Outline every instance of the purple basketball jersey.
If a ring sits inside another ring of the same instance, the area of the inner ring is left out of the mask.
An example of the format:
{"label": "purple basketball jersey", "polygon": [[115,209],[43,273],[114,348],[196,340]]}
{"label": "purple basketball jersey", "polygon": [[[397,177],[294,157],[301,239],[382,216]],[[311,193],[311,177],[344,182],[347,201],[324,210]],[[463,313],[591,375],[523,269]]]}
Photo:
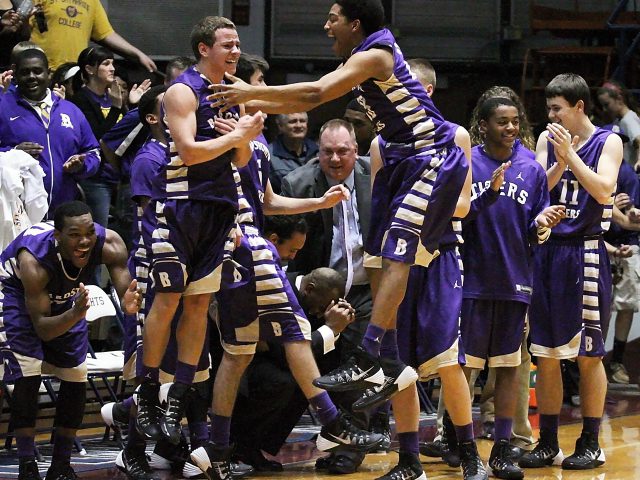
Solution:
{"label": "purple basketball jersey", "polygon": [[532,291],[532,267],[530,238],[537,238],[537,228],[534,221],[538,214],[550,204],[545,170],[535,160],[533,153],[518,142],[514,146],[512,156],[507,160],[513,163],[505,172],[505,179],[496,202],[479,210],[474,205],[490,187],[492,173],[501,164],[487,155],[481,145],[472,149],[472,210],[469,216],[463,220],[463,234],[465,241],[463,257],[466,272],[464,298],[511,300],[529,303]]}
{"label": "purple basketball jersey", "polygon": [[[551,203],[567,205],[566,216],[552,231],[553,235],[562,236],[593,236],[601,234],[609,229],[612,213],[613,197],[608,205],[601,205],[581,186],[573,173],[570,169],[566,169],[557,185],[551,191]],[[597,171],[599,159],[608,136],[615,133],[597,127],[591,137],[576,153],[590,170]],[[547,170],[557,163],[552,145],[548,143]]]}
{"label": "purple basketball jersey", "polygon": [[[164,174],[158,188],[154,188],[154,199],[185,199],[222,202],[230,204],[237,208],[236,188],[230,161],[233,155],[233,150],[228,151],[219,158],[192,166],[187,166],[180,157],[174,142],[167,130],[169,142],[169,151]],[[237,106],[222,114],[219,113],[219,109],[211,107],[211,102],[205,98],[212,93],[208,88],[211,82],[194,67],[190,67],[176,79],[174,83],[182,83],[188,86],[192,90],[198,101],[196,116],[197,127],[195,141],[203,141],[221,136],[214,128],[215,117],[221,117],[239,119],[239,111]]]}

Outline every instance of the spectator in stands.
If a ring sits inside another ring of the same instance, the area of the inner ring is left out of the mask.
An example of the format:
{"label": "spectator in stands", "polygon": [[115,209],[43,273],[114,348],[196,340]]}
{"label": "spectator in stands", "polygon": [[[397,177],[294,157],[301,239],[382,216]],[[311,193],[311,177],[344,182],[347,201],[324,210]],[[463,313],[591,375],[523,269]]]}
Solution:
{"label": "spectator in stands", "polygon": [[16,238],[0,256],[0,261],[5,268],[1,273],[3,326],[6,337],[0,356],[4,364],[3,381],[14,383],[11,406],[11,420],[14,430],[19,460],[19,480],[40,480],[35,455],[35,433],[39,390],[43,374],[53,374],[61,380],[56,402],[54,445],[51,464],[46,478],[50,480],[71,480],[77,478],[70,464],[70,457],[77,430],[82,423],[86,398],[88,331],[85,316],[89,308],[89,293],[83,285],[90,282],[97,265],[104,264],[109,270],[124,312],[135,315],[139,308],[141,296],[126,267],[127,253],[123,242],[114,232],[94,223],[87,205],[80,202],[67,202],[55,211],[54,224],[36,224]]}
{"label": "spectator in stands", "polygon": [[[124,93],[115,82],[114,54],[101,46],[87,48],[82,51],[78,59],[81,74],[85,84],[70,100],[80,108],[86,117],[96,138],[100,140],[104,134],[118,122],[124,114],[123,103]],[[117,186],[119,179],[118,175],[110,165],[103,161],[96,175],[81,182],[85,195],[87,204],[91,207],[93,218],[102,225],[108,225],[108,219],[113,189]]]}
{"label": "spectator in stands", "polygon": [[288,173],[305,164],[318,153],[318,145],[312,140],[307,138],[308,128],[308,117],[306,112],[301,113],[279,114],[276,118],[276,123],[280,134],[269,146],[271,157],[270,182],[275,193],[281,193],[281,181]]}
{"label": "spectator in stands", "polygon": [[52,75],[50,84],[50,88],[54,89],[55,88],[64,92],[64,98],[72,98],[82,85],[81,75],[79,74],[80,68],[76,62],[68,62],[61,65]]}
{"label": "spectator in stands", "polygon": [[50,212],[63,202],[79,198],[79,192],[76,181],[90,176],[96,173],[99,165],[98,144],[85,117],[79,109],[70,102],[53,95],[48,88],[49,80],[47,58],[40,49],[28,49],[18,55],[15,75],[16,87],[4,95],[0,112],[0,138],[2,142],[1,151],[13,148],[25,151],[38,160],[45,173],[45,188],[49,196],[49,208]]}
{"label": "spectator in stands", "polygon": [[624,160],[630,163],[637,172],[640,168],[640,119],[636,111],[636,103],[632,94],[621,84],[613,80],[608,80],[598,89],[597,94],[598,99],[605,113],[614,118],[614,124],[618,125],[623,132],[628,137],[629,141],[624,144]]}
{"label": "spectator in stands", "polygon": [[63,63],[77,60],[78,56],[89,44],[89,40],[93,41],[139,63],[147,70],[151,72],[158,69],[152,59],[128,42],[115,31],[111,25],[100,0],[86,0],[71,3],[66,0],[48,0],[42,4],[46,26],[46,30],[41,29],[35,20],[31,20],[32,30],[31,39],[45,50],[50,61],[52,69],[56,69]]}
{"label": "spectator in stands", "polygon": [[28,40],[31,34],[31,28],[28,19],[35,11],[29,12],[29,17],[23,17],[16,12],[15,6],[13,0],[0,0],[0,71],[2,71],[10,69],[10,56],[13,48],[18,42]]}
{"label": "spectator in stands", "polygon": [[365,109],[358,103],[356,99],[353,99],[347,104],[343,118],[347,121],[352,124],[358,145],[358,156],[366,160],[369,159],[370,154],[369,154],[371,143],[375,137],[375,129],[373,124],[367,115]]}

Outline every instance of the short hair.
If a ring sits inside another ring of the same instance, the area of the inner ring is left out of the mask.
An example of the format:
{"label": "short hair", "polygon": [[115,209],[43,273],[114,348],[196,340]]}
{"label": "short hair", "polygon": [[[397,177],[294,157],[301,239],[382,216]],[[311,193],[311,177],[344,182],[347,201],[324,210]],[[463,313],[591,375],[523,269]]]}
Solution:
{"label": "short hair", "polygon": [[257,55],[241,53],[237,64],[235,76],[243,80],[244,82],[249,83],[252,75],[259,70],[264,74],[268,71],[270,67],[267,61],[263,58]]}
{"label": "short hair", "polygon": [[519,112],[520,129],[519,130],[519,138],[524,146],[530,150],[535,150],[535,139],[523,105],[519,97],[514,90],[506,86],[493,86],[488,89],[480,96],[472,113],[471,122],[469,132],[472,145],[478,145],[483,143],[482,135],[480,133],[478,113],[481,106],[488,99],[492,97],[502,97],[510,99],[516,106]]}
{"label": "short hair", "polygon": [[331,268],[325,267],[320,267],[313,270],[307,275],[305,276],[308,281],[314,283],[316,289],[326,292],[336,291],[338,298],[345,297],[346,279],[343,274]]}
{"label": "short hair", "polygon": [[344,119],[336,118],[337,119],[332,119],[324,123],[320,129],[319,134],[319,140],[321,141],[322,136],[325,131],[330,129],[334,130],[338,129],[342,127],[348,131],[351,138],[353,142],[357,144],[357,142],[354,129],[352,124]]}
{"label": "short hair", "polygon": [[18,54],[16,60],[15,65],[16,63],[16,69],[18,69],[22,62],[28,59],[32,59],[36,58],[43,61],[46,69],[48,69],[48,60],[46,55],[41,49],[32,48],[24,50]]}
{"label": "short hair", "polygon": [[303,214],[298,214],[296,215],[284,215],[266,216],[264,228],[265,237],[275,233],[281,241],[289,240],[295,233],[306,234],[308,230],[308,226]]}
{"label": "short hair", "polygon": [[549,82],[545,88],[545,96],[547,99],[555,97],[563,97],[571,106],[575,106],[578,101],[582,100],[585,106],[584,111],[588,113],[591,106],[590,92],[589,87],[584,78],[579,75],[572,73],[564,73],[556,76]]}
{"label": "short hair", "polygon": [[156,107],[157,103],[158,96],[166,91],[168,87],[164,85],[159,85],[151,88],[146,92],[142,96],[138,104],[138,114],[141,122],[145,125],[147,124],[146,116],[153,113]]}
{"label": "short hair", "polygon": [[54,216],[54,228],[60,232],[65,226],[65,219],[67,218],[80,216],[88,214],[91,214],[90,209],[86,203],[79,201],[69,201],[71,202],[66,202],[60,205],[55,209]]}
{"label": "short hair", "polygon": [[230,20],[224,17],[216,16],[208,16],[201,19],[192,29],[190,37],[190,42],[192,50],[196,59],[199,60],[201,56],[198,49],[199,44],[203,43],[209,47],[213,46],[215,39],[215,32],[219,29],[228,28],[236,30],[235,24]]}
{"label": "short hair", "polygon": [[275,118],[277,124],[280,125],[286,124],[288,120],[290,115],[297,114],[303,114],[307,116],[308,119],[308,115],[307,112],[294,112],[296,113],[284,114],[277,114]]}
{"label": "short hair", "polygon": [[383,28],[385,23],[385,15],[384,8],[380,0],[336,0],[336,3],[340,6],[342,14],[350,21],[359,20],[364,33],[367,36]]}
{"label": "short hair", "polygon": [[637,107],[636,101],[633,95],[622,83],[611,79],[608,79],[597,91],[597,96],[604,94],[608,94],[612,98],[617,99],[621,99],[628,108],[635,111]]}
{"label": "short hair", "polygon": [[78,64],[82,77],[85,81],[89,81],[85,67],[90,66],[97,67],[104,61],[108,59],[114,59],[114,55],[112,51],[106,48],[99,46],[85,48],[78,57]]}
{"label": "short hair", "polygon": [[366,114],[366,111],[364,107],[358,102],[357,98],[352,98],[348,103],[345,108],[345,110],[352,110],[360,112]]}
{"label": "short hair", "polygon": [[478,121],[488,121],[489,119],[500,106],[508,106],[515,107],[518,111],[518,106],[514,102],[508,98],[504,97],[491,97],[486,100],[480,107],[478,113]]}
{"label": "short hair", "polygon": [[436,72],[433,66],[427,59],[423,58],[415,58],[407,61],[407,63],[412,71],[416,76],[418,81],[424,86],[431,84],[435,89],[436,85]]}
{"label": "short hair", "polygon": [[183,71],[184,71],[196,63],[193,58],[182,56],[181,56],[170,59],[166,67],[165,72],[166,76],[169,77],[173,69],[177,69]]}
{"label": "short hair", "polygon": [[34,42],[28,40],[19,42],[12,48],[10,56],[10,64],[16,64],[18,56],[21,52],[32,49],[41,50],[39,51],[45,52],[42,48]]}

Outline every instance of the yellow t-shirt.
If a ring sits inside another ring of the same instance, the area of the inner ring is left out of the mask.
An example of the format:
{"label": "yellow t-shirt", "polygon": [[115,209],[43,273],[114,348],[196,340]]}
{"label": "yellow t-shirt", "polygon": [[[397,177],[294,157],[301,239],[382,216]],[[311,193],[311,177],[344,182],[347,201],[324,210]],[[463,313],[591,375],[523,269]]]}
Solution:
{"label": "yellow t-shirt", "polygon": [[50,67],[54,70],[64,62],[77,62],[80,52],[88,46],[89,40],[98,41],[102,40],[114,31],[100,0],[43,0],[42,3],[49,31],[42,33],[38,30],[35,20],[32,16],[32,31],[31,40],[43,48],[48,58]]}

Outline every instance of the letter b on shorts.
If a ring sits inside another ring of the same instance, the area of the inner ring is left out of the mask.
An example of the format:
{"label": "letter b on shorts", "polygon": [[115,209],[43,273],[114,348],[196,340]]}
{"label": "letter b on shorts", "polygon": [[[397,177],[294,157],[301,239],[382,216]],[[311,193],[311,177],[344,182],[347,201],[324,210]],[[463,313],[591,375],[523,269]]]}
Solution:
{"label": "letter b on shorts", "polygon": [[407,241],[403,239],[398,239],[397,241],[396,248],[394,252],[394,256],[395,255],[401,256],[406,254],[407,250]]}

